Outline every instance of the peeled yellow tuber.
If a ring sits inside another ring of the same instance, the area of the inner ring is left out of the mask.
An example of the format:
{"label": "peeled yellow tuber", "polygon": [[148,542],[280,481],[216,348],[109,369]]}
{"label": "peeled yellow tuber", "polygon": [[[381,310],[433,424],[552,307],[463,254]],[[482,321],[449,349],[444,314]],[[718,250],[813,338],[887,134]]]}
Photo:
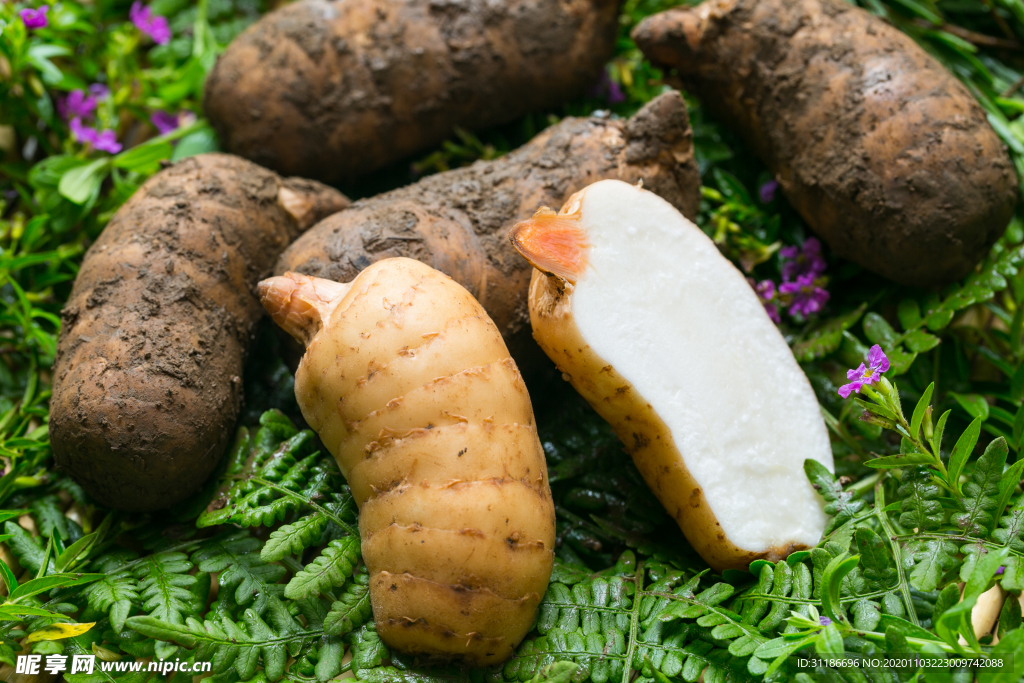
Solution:
{"label": "peeled yellow tuber", "polygon": [[379,636],[389,645],[403,652],[455,658],[480,667],[506,660],[530,628],[552,569],[556,521],[544,459],[527,390],[496,326],[468,291],[444,274],[410,258],[391,258],[373,263],[347,284],[290,273],[259,284],[260,300],[277,323],[307,347],[296,374],[295,391],[303,416],[335,457],[359,506],[363,557],[370,574],[370,596]]}

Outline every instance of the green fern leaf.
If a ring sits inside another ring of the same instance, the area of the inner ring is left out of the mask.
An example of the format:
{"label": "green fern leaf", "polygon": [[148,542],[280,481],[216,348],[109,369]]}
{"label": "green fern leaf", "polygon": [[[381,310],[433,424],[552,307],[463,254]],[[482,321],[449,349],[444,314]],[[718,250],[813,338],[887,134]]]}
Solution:
{"label": "green fern leaf", "polygon": [[814,460],[808,459],[804,463],[804,470],[813,487],[819,492],[826,501],[825,513],[832,516],[825,530],[825,535],[854,518],[863,508],[866,502],[857,500],[852,492],[845,492],[834,475],[830,472],[820,463]]}
{"label": "green fern leaf", "polygon": [[325,633],[337,636],[343,635],[367,622],[371,615],[371,609],[368,586],[368,575],[365,571],[361,571],[353,577],[352,582],[338,600],[333,603],[329,612],[323,620],[323,626]]}
{"label": "green fern leaf", "polygon": [[189,588],[197,581],[196,577],[186,573],[194,567],[185,554],[170,552],[146,557],[143,563],[135,568],[135,576],[139,581],[138,588],[144,609],[149,615],[172,624],[182,624],[185,616],[194,609],[193,595]]}
{"label": "green fern leaf", "polygon": [[298,599],[323,593],[343,584],[352,574],[359,559],[360,543],[358,537],[350,536],[331,541],[322,554],[293,577],[283,592],[287,598]]}
{"label": "green fern leaf", "polygon": [[985,535],[994,525],[993,515],[998,504],[999,487],[1009,449],[1004,438],[1000,437],[991,442],[976,463],[969,482],[964,485],[963,512],[952,516],[950,521],[967,535]]}
{"label": "green fern leaf", "polygon": [[956,567],[959,562],[955,557],[958,549],[956,545],[948,541],[932,540],[920,540],[907,545],[907,554],[915,563],[910,575],[910,583],[917,589],[923,591],[932,591],[937,587],[944,573]]}
{"label": "green fern leaf", "polygon": [[287,573],[283,567],[265,563],[256,551],[260,545],[259,541],[243,531],[218,537],[204,543],[202,547],[193,553],[192,559],[202,572],[220,572],[218,580],[222,590],[234,588],[234,598],[239,606],[251,605],[256,614],[263,614],[272,595],[279,595],[282,587],[275,584]]}
{"label": "green fern leaf", "polygon": [[320,536],[330,519],[324,514],[318,511],[310,515],[302,518],[291,524],[283,525],[271,533],[261,551],[261,556],[265,562],[277,561],[289,555],[299,556],[304,549],[314,544]]}
{"label": "green fern leaf", "polygon": [[939,487],[933,483],[931,473],[926,468],[908,468],[903,472],[902,481],[896,495],[901,499],[900,504],[901,514],[899,518],[900,525],[908,529],[916,528],[922,531],[938,530],[944,520],[944,511],[938,499],[941,494]]}

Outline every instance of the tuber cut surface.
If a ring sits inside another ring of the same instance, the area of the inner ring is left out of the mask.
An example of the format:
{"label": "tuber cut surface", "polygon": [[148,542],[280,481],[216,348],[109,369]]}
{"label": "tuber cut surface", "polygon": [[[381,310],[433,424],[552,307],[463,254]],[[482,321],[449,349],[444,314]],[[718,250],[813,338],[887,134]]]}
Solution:
{"label": "tuber cut surface", "polygon": [[[794,550],[816,546],[826,522],[823,503],[803,473],[804,459],[815,459],[832,469],[831,446],[815,395],[788,346],[741,273],[721,255],[713,242],[671,205],[653,193],[619,181],[605,179],[572,196],[554,220],[548,211],[515,226],[510,238],[526,259],[540,267],[557,260],[557,268],[534,272],[530,293],[531,322],[536,340],[571,383],[617,433],[648,484],[700,555],[715,569],[745,568],[755,559],[781,560]],[[550,250],[544,232],[574,221],[585,258],[575,267]]]}

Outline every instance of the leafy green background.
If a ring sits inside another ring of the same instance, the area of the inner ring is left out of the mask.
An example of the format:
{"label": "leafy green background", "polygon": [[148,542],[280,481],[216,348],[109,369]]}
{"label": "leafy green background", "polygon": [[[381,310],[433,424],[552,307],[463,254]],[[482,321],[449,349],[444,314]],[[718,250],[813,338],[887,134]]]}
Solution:
{"label": "leafy green background", "polygon": [[[533,394],[558,512],[558,562],[534,629],[510,661],[490,671],[439,667],[387,650],[373,629],[351,495],[335,464],[298,420],[290,378],[269,325],[261,330],[246,379],[245,425],[216,477],[194,498],[159,516],[123,515],[95,506],[72,481],[53,470],[47,440],[49,380],[62,306],[85,248],[132,192],[164,163],[218,147],[200,108],[203,77],[227,42],[269,8],[262,0],[154,0],[153,12],[169,17],[174,39],[156,47],[127,21],[128,1],[55,4],[47,28],[28,33],[16,15],[22,4],[0,4],[0,432],[3,602],[0,606],[0,662],[12,665],[16,652],[93,654],[106,663],[158,659],[212,662],[215,681],[324,681],[343,674],[376,683],[463,681],[653,682],[744,680],[865,681],[972,681],[974,672],[960,667],[797,667],[796,657],[882,655],[1017,657],[1016,669],[982,669],[978,681],[1018,681],[1024,668],[1024,633],[1018,596],[1024,588],[1024,498],[1020,486],[1024,440],[1024,226],[1019,215],[982,265],[961,283],[927,291],[896,287],[826,253],[831,300],[823,314],[806,321],[787,318],[781,328],[812,382],[833,438],[836,476],[810,464],[807,474],[825,498],[832,521],[820,546],[778,563],[756,562],[749,572],[711,573],[649,493],[615,437],[567,385],[554,377]],[[908,33],[954,72],[981,102],[1024,178],[1024,3],[1020,0],[861,0],[860,4]],[[807,238],[805,226],[781,197],[764,204],[757,190],[771,175],[732,134],[704,116],[698,101],[689,100],[704,183],[700,225],[754,279],[779,278],[778,248]],[[607,71],[625,94],[620,103],[595,95],[490,131],[459,132],[441,147],[341,188],[355,198],[398,186],[423,175],[507,152],[562,116],[605,110],[626,117],[667,86],[627,37],[638,19],[677,3],[667,0],[625,0],[617,52]],[[55,109],[55,97],[101,80],[112,89],[96,115],[126,146],[118,155],[96,154],[76,145]],[[871,344],[880,344],[892,361],[890,393],[843,402],[835,391]],[[1006,593],[995,634],[975,638],[969,620],[977,598],[997,582]],[[196,122],[160,137],[147,121],[153,110],[193,111]],[[70,682],[158,680],[159,675],[99,672],[65,676]],[[77,636],[59,624],[96,623]]]}

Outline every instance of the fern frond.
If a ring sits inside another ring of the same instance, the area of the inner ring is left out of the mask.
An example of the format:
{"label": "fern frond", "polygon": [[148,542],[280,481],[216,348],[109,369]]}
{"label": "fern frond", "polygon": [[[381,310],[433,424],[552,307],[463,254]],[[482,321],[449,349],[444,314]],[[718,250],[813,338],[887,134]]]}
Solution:
{"label": "fern frond", "polygon": [[298,599],[321,594],[341,585],[352,575],[355,565],[359,562],[360,542],[356,536],[349,536],[330,542],[321,555],[294,576],[285,589],[284,593],[287,598]]}
{"label": "fern frond", "polygon": [[308,547],[314,544],[320,537],[329,520],[325,514],[318,511],[304,517],[291,524],[283,525],[271,533],[261,551],[261,556],[264,561],[271,562],[280,560],[286,556],[291,555],[298,556]]}
{"label": "fern frond", "polygon": [[219,572],[218,580],[222,590],[234,588],[234,599],[239,606],[251,605],[255,614],[261,614],[266,610],[270,596],[281,594],[282,586],[276,584],[287,572],[282,566],[265,563],[257,551],[260,541],[243,531],[217,537],[206,542],[191,556],[201,572]]}
{"label": "fern frond", "polygon": [[174,624],[183,624],[184,617],[194,609],[193,595],[189,588],[197,581],[196,577],[187,574],[194,566],[183,553],[170,552],[146,557],[142,564],[135,567],[134,574],[139,581],[138,590],[143,603],[144,610],[153,617]]}
{"label": "fern frond", "polygon": [[371,609],[368,586],[368,573],[364,570],[356,574],[344,593],[332,605],[329,613],[323,618],[323,626],[325,633],[336,636],[343,635],[367,622],[371,616]]}

